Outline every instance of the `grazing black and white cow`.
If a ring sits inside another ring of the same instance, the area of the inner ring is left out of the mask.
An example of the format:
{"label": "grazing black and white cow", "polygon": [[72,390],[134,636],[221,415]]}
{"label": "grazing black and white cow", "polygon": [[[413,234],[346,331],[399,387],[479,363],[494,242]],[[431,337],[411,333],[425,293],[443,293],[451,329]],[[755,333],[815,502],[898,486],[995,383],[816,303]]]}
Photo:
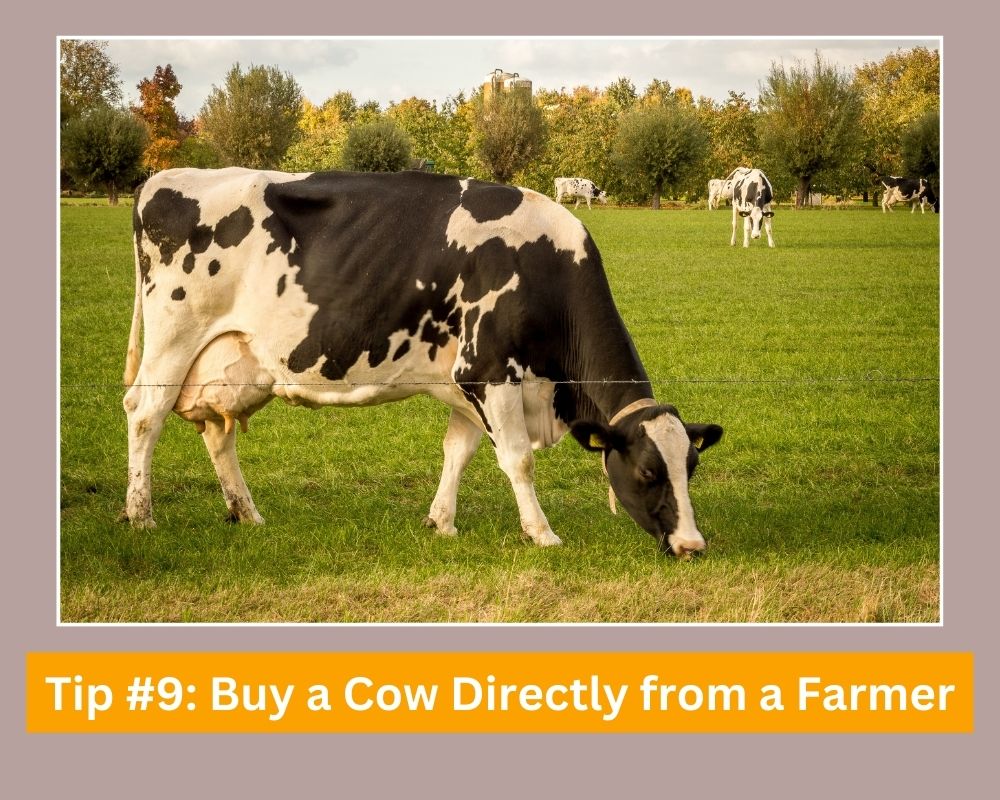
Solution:
{"label": "grazing black and white cow", "polygon": [[606,205],[607,199],[606,193],[597,187],[593,181],[583,178],[557,177],[554,182],[556,195],[555,199],[557,203],[561,203],[563,197],[576,198],[575,208],[579,208],[581,200],[586,200],[588,208],[591,208],[591,201],[595,198]]}
{"label": "grazing black and white cow", "polygon": [[744,235],[743,246],[748,248],[750,239],[760,239],[762,223],[767,236],[769,248],[775,246],[772,234],[772,220],[774,213],[771,208],[774,197],[770,182],[761,170],[757,169],[738,171],[733,180],[733,212],[731,245],[735,246],[737,233],[737,216],[744,218]]}
{"label": "grazing black and white cow", "polygon": [[898,202],[911,202],[911,213],[915,212],[916,206],[920,205],[922,213],[926,212],[924,207],[929,204],[935,212],[939,214],[939,202],[929,183],[922,178],[913,179],[894,176],[889,176],[881,181],[885,189],[881,205],[883,213],[893,210],[893,205]]}
{"label": "grazing black and white cow", "polygon": [[[612,299],[599,252],[583,225],[567,210],[534,191],[417,171],[392,174],[336,173],[290,174],[232,168],[217,170],[176,169],[156,174],[137,193],[134,214],[136,291],[126,367],[129,469],[125,515],[136,526],[152,526],[150,483],[151,453],[171,409],[199,427],[218,476],[232,519],[262,523],[240,470],[235,447],[236,427],[275,396],[306,406],[377,404],[426,393],[451,407],[441,480],[426,523],[453,535],[459,480],[485,433],[512,485],[524,533],[539,545],[559,544],[535,496],[533,450],[554,444],[569,430],[585,448],[601,452],[612,489],[633,518],[670,552],[682,556],[704,550],[687,489],[700,451],[721,439],[719,425],[683,423],[674,407],[655,403],[646,373]],[[141,357],[138,334],[145,324]]]}

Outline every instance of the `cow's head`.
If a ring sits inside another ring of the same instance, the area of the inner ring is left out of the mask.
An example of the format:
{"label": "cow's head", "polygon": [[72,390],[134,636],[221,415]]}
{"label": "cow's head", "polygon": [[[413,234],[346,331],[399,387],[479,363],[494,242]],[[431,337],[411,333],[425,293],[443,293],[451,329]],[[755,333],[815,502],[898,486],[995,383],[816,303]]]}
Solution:
{"label": "cow's head", "polygon": [[931,206],[935,213],[939,213],[939,201],[929,183],[921,179],[921,194]]}
{"label": "cow's head", "polygon": [[770,207],[770,203],[762,205],[746,205],[738,211],[739,215],[745,218],[749,217],[751,225],[751,239],[759,239],[761,235],[761,227],[763,220],[773,218],[774,214]]}
{"label": "cow's head", "polygon": [[598,189],[595,185],[596,199],[598,200],[603,204],[607,204],[607,195],[605,191]]}
{"label": "cow's head", "polygon": [[673,406],[654,406],[630,414],[614,425],[582,421],[571,425],[571,433],[585,449],[602,452],[605,468],[613,491],[630,516],[643,528],[655,537],[663,550],[678,556],[697,554],[706,548],[705,540],[696,525],[687,485],[698,463],[699,453],[720,440],[724,430],[715,424],[683,424]]}

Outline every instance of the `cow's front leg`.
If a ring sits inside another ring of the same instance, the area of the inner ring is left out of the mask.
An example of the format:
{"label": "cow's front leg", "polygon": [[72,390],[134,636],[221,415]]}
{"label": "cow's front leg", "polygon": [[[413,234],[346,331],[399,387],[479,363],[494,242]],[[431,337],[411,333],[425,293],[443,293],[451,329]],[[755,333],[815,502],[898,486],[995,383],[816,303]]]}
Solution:
{"label": "cow's front leg", "polygon": [[752,226],[751,216],[747,216],[743,218],[744,223],[743,228],[744,235],[743,236],[743,247],[748,249],[750,240],[750,234]]}
{"label": "cow's front leg", "polygon": [[733,209],[732,222],[732,226],[731,247],[736,245],[738,213],[734,202]]}
{"label": "cow's front leg", "polygon": [[772,234],[772,224],[771,219],[766,217],[764,220],[763,225],[767,238],[768,242],[768,246],[771,248],[775,247],[775,245]]}
{"label": "cow's front leg", "polygon": [[264,521],[255,506],[241,471],[235,447],[236,433],[235,426],[231,426],[227,433],[225,424],[221,421],[207,420],[202,436],[220,483],[230,516],[233,521],[262,524]]}
{"label": "cow's front leg", "polygon": [[459,484],[462,474],[478,448],[483,433],[478,426],[457,410],[453,408],[443,443],[444,463],[439,486],[428,515],[425,519],[425,524],[446,535],[455,535],[457,531],[454,525]]}
{"label": "cow's front leg", "polygon": [[525,423],[521,385],[516,384],[504,384],[487,386],[484,411],[492,433],[499,465],[511,482],[517,503],[523,532],[539,546],[561,545],[561,540],[553,533],[537,499],[534,486],[534,458],[531,443]]}

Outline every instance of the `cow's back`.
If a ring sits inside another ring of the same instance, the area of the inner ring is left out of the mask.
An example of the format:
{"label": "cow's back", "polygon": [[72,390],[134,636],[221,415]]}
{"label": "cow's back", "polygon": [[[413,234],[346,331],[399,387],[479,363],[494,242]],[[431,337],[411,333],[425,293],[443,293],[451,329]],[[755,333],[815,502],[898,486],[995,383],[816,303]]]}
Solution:
{"label": "cow's back", "polygon": [[[139,195],[136,219],[144,297],[154,325],[169,317],[172,325],[199,331],[207,341],[231,331],[246,334],[263,366],[281,383],[312,385],[326,381],[380,383],[405,377],[412,382],[435,382],[457,374],[479,376],[482,365],[496,358],[503,379],[510,354],[552,339],[551,320],[564,317],[573,286],[597,270],[599,283],[605,279],[594,247],[581,223],[570,213],[535,191],[418,172],[379,174],[334,172],[297,175],[230,168],[225,170],[171,170],[151,178]],[[326,396],[301,398],[302,402],[328,402]]]}

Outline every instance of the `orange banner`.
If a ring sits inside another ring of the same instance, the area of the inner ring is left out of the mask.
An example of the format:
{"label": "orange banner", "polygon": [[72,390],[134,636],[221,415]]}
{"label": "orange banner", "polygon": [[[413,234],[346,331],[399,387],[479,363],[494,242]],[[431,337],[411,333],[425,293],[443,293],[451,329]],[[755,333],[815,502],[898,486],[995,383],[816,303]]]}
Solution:
{"label": "orange banner", "polygon": [[648,653],[567,652],[419,653],[404,652],[294,653],[232,652],[39,652],[26,655],[26,724],[28,732],[47,733],[300,733],[304,732],[481,733],[503,732],[596,733],[718,732],[723,733],[969,733],[973,731],[973,657],[971,653],[908,652]]}

